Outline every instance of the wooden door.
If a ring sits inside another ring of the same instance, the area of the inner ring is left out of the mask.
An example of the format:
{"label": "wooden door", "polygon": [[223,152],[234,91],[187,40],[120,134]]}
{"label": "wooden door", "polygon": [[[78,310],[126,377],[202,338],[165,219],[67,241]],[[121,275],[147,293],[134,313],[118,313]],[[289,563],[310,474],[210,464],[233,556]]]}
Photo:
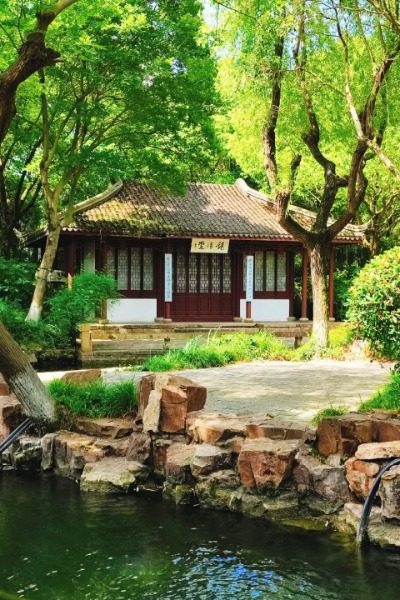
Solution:
{"label": "wooden door", "polygon": [[232,254],[200,254],[190,253],[185,250],[179,250],[174,253],[174,263],[173,267],[174,277],[174,290],[172,308],[172,319],[178,321],[229,321],[233,320],[232,267]]}

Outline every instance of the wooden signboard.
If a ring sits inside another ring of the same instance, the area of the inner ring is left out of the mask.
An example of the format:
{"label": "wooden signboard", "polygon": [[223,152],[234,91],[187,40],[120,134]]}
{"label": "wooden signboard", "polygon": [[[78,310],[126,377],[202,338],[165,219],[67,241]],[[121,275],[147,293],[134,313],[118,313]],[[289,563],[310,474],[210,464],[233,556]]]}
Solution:
{"label": "wooden signboard", "polygon": [[208,253],[227,254],[229,249],[229,239],[200,238],[192,238],[191,247],[191,253]]}

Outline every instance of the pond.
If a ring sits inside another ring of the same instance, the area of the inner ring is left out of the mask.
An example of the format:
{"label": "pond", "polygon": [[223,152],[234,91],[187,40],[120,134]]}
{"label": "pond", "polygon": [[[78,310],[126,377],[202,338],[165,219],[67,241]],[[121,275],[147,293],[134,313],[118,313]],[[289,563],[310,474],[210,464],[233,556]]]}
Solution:
{"label": "pond", "polygon": [[167,600],[254,599],[377,600],[399,599],[400,557],[370,548],[361,554],[352,541],[343,536],[308,532],[281,527],[231,514],[191,509],[177,509],[174,505],[156,498],[130,496],[108,497],[80,493],[78,487],[71,481],[28,474],[21,476],[5,472],[0,474],[0,589],[21,598],[41,600],[123,600],[150,599]]}

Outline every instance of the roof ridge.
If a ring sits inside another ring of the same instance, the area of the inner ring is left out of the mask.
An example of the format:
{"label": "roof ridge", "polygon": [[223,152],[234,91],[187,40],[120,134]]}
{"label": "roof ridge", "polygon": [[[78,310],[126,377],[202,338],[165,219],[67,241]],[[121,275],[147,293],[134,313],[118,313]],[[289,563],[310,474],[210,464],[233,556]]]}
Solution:
{"label": "roof ridge", "polygon": [[72,213],[72,215],[75,215],[86,210],[93,208],[101,204],[109,199],[117,193],[123,188],[124,184],[123,180],[119,180],[114,184],[109,185],[107,189],[102,192],[79,203],[74,206]]}

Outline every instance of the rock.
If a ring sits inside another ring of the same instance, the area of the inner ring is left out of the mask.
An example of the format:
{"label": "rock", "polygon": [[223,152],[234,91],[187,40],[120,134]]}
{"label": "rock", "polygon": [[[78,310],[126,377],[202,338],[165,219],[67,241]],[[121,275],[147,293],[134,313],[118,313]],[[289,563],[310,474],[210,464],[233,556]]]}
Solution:
{"label": "rock", "polygon": [[298,442],[294,440],[279,441],[266,439],[262,439],[246,440],[238,457],[238,469],[241,482],[243,486],[249,489],[255,489],[260,492],[263,492],[270,488],[275,489],[281,486],[284,481],[290,476],[294,463],[295,456],[298,446]]}
{"label": "rock", "polygon": [[297,457],[297,464],[293,472],[293,477],[295,481],[298,492],[302,495],[312,496],[312,498],[307,498],[306,503],[313,512],[322,512],[327,515],[335,512],[345,504],[350,498],[349,491],[347,486],[343,466],[333,466],[323,463],[310,454],[299,454]]}
{"label": "rock", "polygon": [[163,475],[165,474],[165,468],[167,457],[167,453],[168,449],[173,443],[173,441],[168,439],[156,439],[153,441],[152,454],[152,461],[153,469],[156,474]]}
{"label": "rock", "polygon": [[14,395],[14,394],[4,396],[0,396],[0,441],[9,435],[13,429],[15,429],[22,420],[23,417],[22,412],[22,407]]}
{"label": "rock", "polygon": [[144,464],[149,464],[151,459],[152,449],[152,444],[150,435],[143,433],[132,433],[129,438],[126,455],[127,460],[132,460]]}
{"label": "rock", "polygon": [[280,520],[296,516],[299,510],[299,501],[297,495],[292,492],[286,492],[274,497],[267,497],[257,496],[253,494],[245,493],[240,496],[241,506],[241,512],[247,516],[272,520]]}
{"label": "rock", "polygon": [[196,448],[194,445],[186,445],[178,443],[174,443],[168,448],[167,453],[165,467],[165,473],[167,481],[174,484],[191,483],[192,479],[191,471],[190,467]]}
{"label": "rock", "polygon": [[218,446],[234,454],[238,455],[242,449],[245,438],[238,436],[237,436],[224,441],[218,442]]}
{"label": "rock", "polygon": [[189,413],[199,411],[203,409],[205,405],[207,396],[207,391],[206,387],[191,382],[190,384],[182,385],[180,386],[182,390],[186,393],[187,399],[187,412]]}
{"label": "rock", "polygon": [[107,458],[95,463],[87,463],[83,471],[80,482],[80,487],[82,491],[105,493],[115,493],[130,492],[146,481],[149,473],[148,468],[138,462],[128,461],[124,458]]}
{"label": "rock", "polygon": [[195,489],[191,485],[187,484],[179,484],[175,485],[169,482],[165,482],[163,490],[163,497],[170,500],[174,501],[176,505],[187,506],[191,506],[196,503],[197,503],[197,499]]}
{"label": "rock", "polygon": [[78,417],[75,423],[75,430],[80,433],[97,437],[104,437],[113,439],[117,439],[128,436],[132,433],[135,427],[133,420],[128,419],[116,418],[109,419],[105,418],[93,419],[85,417]]}
{"label": "rock", "polygon": [[100,461],[105,455],[104,449],[96,445],[96,438],[76,433],[64,431],[45,435],[41,440],[42,452],[42,470],[54,469],[60,475],[74,479],[79,479],[86,463]]}
{"label": "rock", "polygon": [[97,448],[101,449],[105,457],[115,456],[116,457],[122,457],[126,456],[129,442],[129,438],[112,439],[102,438],[96,438],[94,443]]}
{"label": "rock", "polygon": [[138,415],[142,418],[148,403],[150,394],[154,387],[154,383],[155,375],[151,374],[145,376],[140,379],[138,387]]}
{"label": "rock", "polygon": [[10,461],[13,468],[17,470],[40,470],[42,454],[41,440],[38,437],[23,435],[15,442],[13,444],[10,451]]}
{"label": "rock", "polygon": [[390,442],[385,442],[369,443],[361,444],[358,448],[355,454],[356,458],[363,460],[367,460],[388,459],[393,458],[400,457],[400,441],[392,441]]}
{"label": "rock", "polygon": [[[371,513],[369,521],[367,533],[370,542],[380,546],[385,549],[398,551],[400,548],[400,525],[393,522],[382,522],[381,517],[381,509],[377,507],[373,507]],[[363,506],[355,503],[347,503],[344,508],[341,519],[354,533],[357,531]]]}
{"label": "rock", "polygon": [[378,463],[359,460],[355,456],[346,461],[345,466],[346,479],[347,479],[350,489],[358,498],[362,499],[366,498],[381,467]]}
{"label": "rock", "polygon": [[213,444],[222,442],[235,437],[246,437],[246,425],[247,419],[244,417],[239,417],[235,415],[221,415],[217,413],[207,413],[209,414],[197,415],[192,418],[187,420],[187,433],[196,442]]}
{"label": "rock", "polygon": [[194,477],[197,478],[212,473],[212,472],[230,468],[232,465],[232,454],[226,450],[217,447],[210,444],[202,444],[197,446],[191,462],[191,471]]}
{"label": "rock", "polygon": [[219,510],[239,510],[240,506],[240,493],[237,491],[240,485],[239,479],[235,471],[230,469],[213,472],[209,477],[203,478],[197,482],[195,489],[200,506],[207,508]]}
{"label": "rock", "polygon": [[396,417],[392,416],[392,418],[387,418],[387,415],[385,415],[386,418],[377,421],[377,432],[376,441],[380,442],[399,441],[400,439],[400,421],[396,412]]}
{"label": "rock", "polygon": [[161,399],[160,422],[159,427],[162,432],[171,433],[179,433],[185,431],[186,419],[188,403],[188,398],[186,392],[182,389],[176,386],[169,385],[161,388]]}
{"label": "rock", "polygon": [[280,440],[305,439],[308,429],[307,425],[298,424],[289,422],[285,422],[273,419],[262,419],[264,420],[253,421],[247,424],[246,428],[249,439],[266,438]]}
{"label": "rock", "polygon": [[381,482],[379,490],[379,495],[382,501],[382,516],[387,519],[395,519],[400,521],[400,465],[397,465],[388,470],[383,476]]}
{"label": "rock", "polygon": [[323,456],[327,456],[331,454],[340,454],[341,457],[348,457],[353,456],[359,444],[366,443],[373,441],[375,434],[376,427],[374,422],[369,415],[361,415],[358,413],[351,413],[341,416],[323,419],[318,425],[317,429],[318,449]]}
{"label": "rock", "polygon": [[143,432],[157,432],[159,429],[160,416],[161,406],[161,391],[151,391],[149,396],[147,405],[143,413]]}
{"label": "rock", "polygon": [[64,374],[61,378],[61,380],[67,382],[82,385],[90,383],[97,380],[101,379],[102,375],[101,369],[89,369],[87,370],[83,370],[71,371]]}

